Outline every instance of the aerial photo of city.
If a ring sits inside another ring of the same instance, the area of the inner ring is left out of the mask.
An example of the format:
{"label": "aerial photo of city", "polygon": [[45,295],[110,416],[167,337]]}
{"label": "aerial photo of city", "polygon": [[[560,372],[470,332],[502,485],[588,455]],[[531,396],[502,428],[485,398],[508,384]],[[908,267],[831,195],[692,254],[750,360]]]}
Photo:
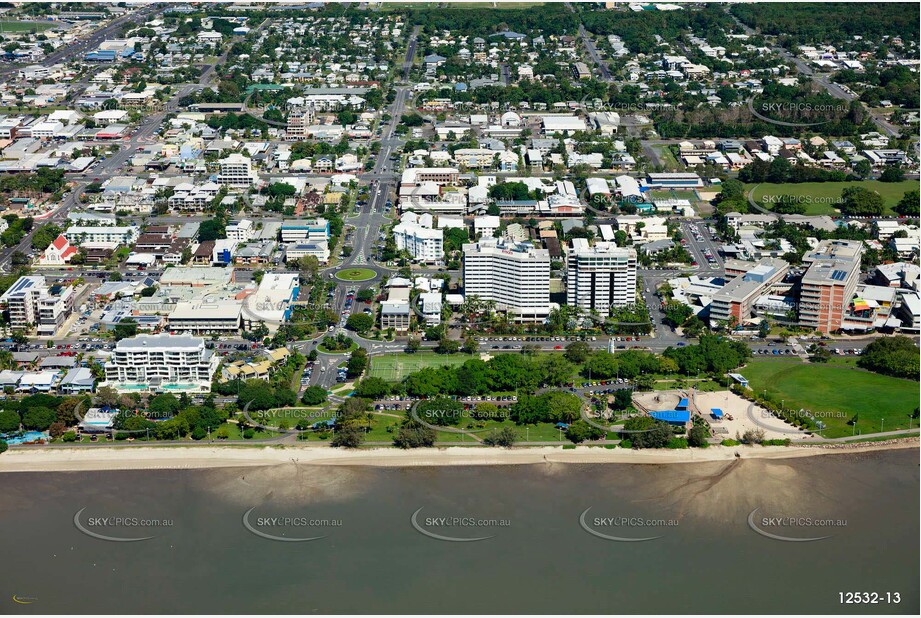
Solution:
{"label": "aerial photo of city", "polygon": [[0,2],[0,538],[0,613],[8,615],[876,615],[921,613],[921,474],[919,470],[921,260],[921,2],[318,2],[302,0]]}

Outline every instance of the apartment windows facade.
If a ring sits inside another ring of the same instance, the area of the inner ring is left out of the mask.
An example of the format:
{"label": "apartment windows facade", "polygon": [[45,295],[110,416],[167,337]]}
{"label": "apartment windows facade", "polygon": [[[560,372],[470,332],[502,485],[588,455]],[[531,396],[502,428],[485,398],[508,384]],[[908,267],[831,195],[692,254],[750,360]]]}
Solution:
{"label": "apartment windows facade", "polygon": [[634,249],[618,247],[615,243],[600,242],[591,247],[586,239],[574,239],[568,258],[567,287],[567,304],[587,310],[594,310],[605,313],[612,307],[624,307],[635,303],[636,293],[637,255]]}
{"label": "apartment windows facade", "polygon": [[476,296],[483,300],[495,301],[498,310],[506,311],[522,322],[544,319],[549,313],[550,256],[548,250],[535,248],[529,244],[512,242],[504,239],[484,239],[479,242],[463,245],[464,257],[463,272],[465,297]]}

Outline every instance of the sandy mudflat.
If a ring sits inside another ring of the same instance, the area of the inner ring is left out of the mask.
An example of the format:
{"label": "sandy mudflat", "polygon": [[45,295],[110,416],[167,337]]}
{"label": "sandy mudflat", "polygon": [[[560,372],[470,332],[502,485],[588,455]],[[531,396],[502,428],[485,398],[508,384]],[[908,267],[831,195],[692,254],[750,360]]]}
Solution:
{"label": "sandy mudflat", "polygon": [[787,459],[834,453],[885,450],[896,448],[918,448],[918,440],[910,439],[892,443],[870,443],[843,448],[811,447],[711,447],[705,450],[693,449],[671,450],[636,450],[583,447],[565,450],[560,447],[521,448],[507,450],[457,447],[405,450],[388,448],[351,450],[341,450],[328,447],[150,447],[12,450],[0,456],[0,472],[178,469],[185,469],[275,465],[294,461],[310,465],[416,466],[497,465],[547,463],[605,463],[660,464],[733,460],[737,454],[744,459]]}

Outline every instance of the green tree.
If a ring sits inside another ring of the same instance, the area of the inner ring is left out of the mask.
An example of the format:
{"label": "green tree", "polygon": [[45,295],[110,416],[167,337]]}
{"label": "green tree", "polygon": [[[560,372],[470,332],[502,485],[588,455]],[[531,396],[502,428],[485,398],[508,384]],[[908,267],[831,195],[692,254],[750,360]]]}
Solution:
{"label": "green tree", "polygon": [[918,351],[911,339],[901,335],[879,338],[869,344],[858,359],[858,366],[879,373],[892,376],[919,380],[919,358]]}
{"label": "green tree", "polygon": [[587,440],[596,440],[604,437],[604,431],[599,428],[592,425],[581,419],[579,419],[570,424],[565,433],[567,439],[576,444],[582,443]]}
{"label": "green tree", "polygon": [[328,393],[326,389],[321,386],[314,385],[306,388],[302,396],[301,401],[304,405],[318,405],[327,401]]}
{"label": "green tree", "polygon": [[402,423],[397,433],[393,439],[394,445],[400,448],[408,448],[433,447],[436,439],[436,432],[431,428],[424,425],[413,419],[406,419]]}
{"label": "green tree", "polygon": [[575,364],[581,364],[587,360],[591,353],[591,348],[588,343],[581,341],[577,341],[567,344],[565,354],[566,359]]}
{"label": "green tree", "polygon": [[842,214],[850,216],[877,216],[883,214],[883,199],[879,194],[862,187],[856,186],[844,188],[841,196],[842,200],[841,209]]}
{"label": "green tree", "polygon": [[0,410],[0,434],[14,433],[20,430],[21,419],[19,413],[14,410]]}
{"label": "green tree", "polygon": [[667,446],[674,435],[671,425],[647,416],[639,416],[628,419],[624,425],[625,431],[621,439],[630,439],[634,448],[663,448]]}
{"label": "green tree", "polygon": [[510,427],[504,427],[500,428],[495,428],[483,437],[483,443],[488,446],[510,447],[513,446],[517,438],[514,430]]}
{"label": "green tree", "polygon": [[464,405],[454,399],[438,398],[420,402],[416,406],[415,410],[417,417],[430,424],[442,426],[452,426],[457,424],[460,420],[464,412]]}
{"label": "green tree", "polygon": [[382,379],[377,377],[369,377],[362,380],[356,388],[355,393],[359,397],[376,400],[386,396],[390,393],[390,387],[389,383]]}
{"label": "green tree", "polygon": [[57,416],[55,411],[46,407],[33,407],[25,411],[22,418],[22,424],[25,429],[29,430],[46,431],[56,420]]}
{"label": "green tree", "polygon": [[367,351],[361,348],[359,348],[352,353],[347,363],[347,373],[348,377],[353,378],[359,377],[364,371],[368,365]]}
{"label": "green tree", "polygon": [[894,208],[895,212],[902,216],[917,217],[921,217],[921,197],[918,190],[912,190],[907,192],[906,192]]}
{"label": "green tree", "polygon": [[148,405],[148,412],[151,417],[158,419],[167,419],[173,417],[181,410],[182,406],[178,398],[171,394],[159,394],[152,398]]}
{"label": "green tree", "polygon": [[692,447],[706,447],[708,444],[708,439],[710,436],[709,431],[701,424],[695,424],[688,433],[688,444]]}
{"label": "green tree", "polygon": [[902,182],[905,178],[904,172],[899,165],[887,165],[881,174],[879,180],[882,182],[890,182],[888,183]]}
{"label": "green tree", "polygon": [[346,323],[347,328],[361,334],[367,333],[374,325],[374,319],[369,315],[362,313],[354,313],[349,316]]}
{"label": "green tree", "polygon": [[126,318],[117,322],[113,330],[113,334],[116,341],[136,336],[138,332],[138,324],[133,318]]}

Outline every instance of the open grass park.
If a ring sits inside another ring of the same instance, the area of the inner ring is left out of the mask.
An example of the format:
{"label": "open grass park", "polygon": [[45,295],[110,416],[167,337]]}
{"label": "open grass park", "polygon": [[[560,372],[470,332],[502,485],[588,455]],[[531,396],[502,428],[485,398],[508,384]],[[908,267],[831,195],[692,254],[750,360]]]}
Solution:
{"label": "open grass park", "polygon": [[[918,420],[909,418],[918,405],[918,382],[881,375],[857,368],[854,359],[833,359],[828,364],[806,364],[796,359],[772,360],[762,359],[752,360],[739,372],[748,379],[750,387],[759,394],[765,393],[788,408],[809,410],[828,427],[820,435],[830,438],[897,430],[918,426]],[[847,424],[856,414],[858,418],[856,426]]]}
{"label": "open grass park", "polygon": [[767,183],[746,185],[745,192],[752,191],[751,197],[756,204],[770,210],[773,203],[772,199],[784,195],[794,196],[806,209],[805,215],[835,215],[840,213],[835,207],[839,202],[843,189],[853,186],[860,186],[877,193],[883,198],[885,214],[894,214],[892,209],[907,191],[919,189],[918,180],[907,180],[895,183],[887,183],[874,180],[865,181],[838,182],[792,183],[773,184]]}

